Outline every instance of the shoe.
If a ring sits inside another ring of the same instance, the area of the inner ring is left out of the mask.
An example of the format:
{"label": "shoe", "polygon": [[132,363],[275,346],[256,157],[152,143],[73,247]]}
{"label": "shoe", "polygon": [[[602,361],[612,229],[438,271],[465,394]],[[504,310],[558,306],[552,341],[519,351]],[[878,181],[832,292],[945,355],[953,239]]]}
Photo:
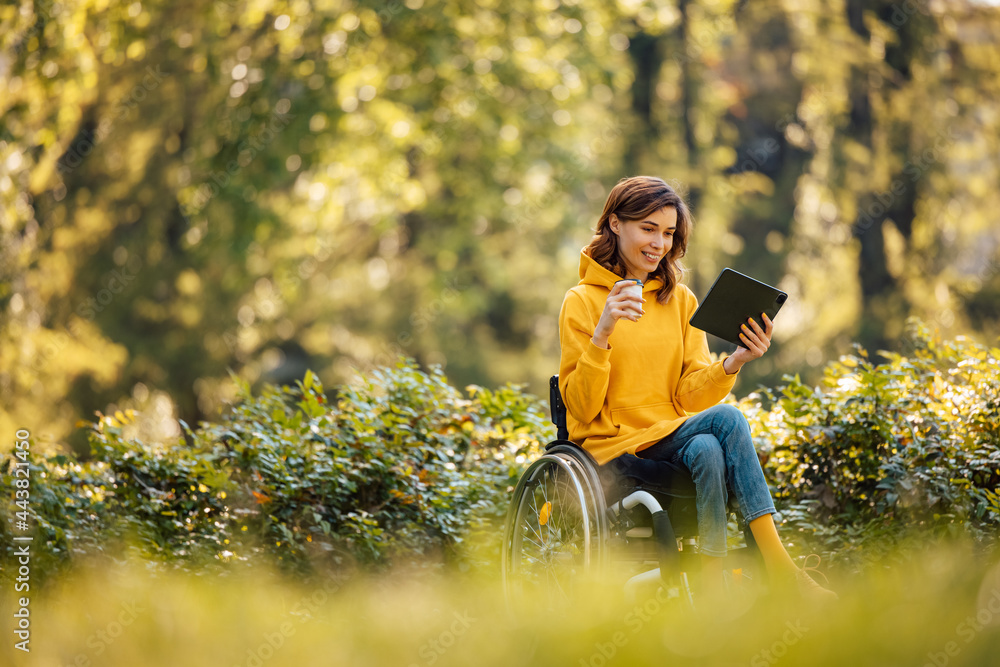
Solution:
{"label": "shoe", "polygon": [[[822,577],[826,581],[825,575],[817,569],[821,558],[815,554],[811,554],[806,560],[803,568],[796,570],[795,576],[798,592],[802,599],[824,603],[831,603],[839,600],[839,596],[834,592],[824,587],[817,583],[810,573],[814,572]],[[809,561],[814,555],[816,558],[816,564],[812,566],[809,565]]]}

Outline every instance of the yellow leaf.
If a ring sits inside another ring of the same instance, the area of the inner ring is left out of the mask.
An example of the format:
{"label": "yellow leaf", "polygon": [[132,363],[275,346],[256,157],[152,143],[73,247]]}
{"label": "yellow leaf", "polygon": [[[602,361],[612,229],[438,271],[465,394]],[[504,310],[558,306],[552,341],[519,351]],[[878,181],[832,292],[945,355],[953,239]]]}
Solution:
{"label": "yellow leaf", "polygon": [[543,526],[547,524],[551,514],[551,501],[546,501],[539,512],[539,525]]}

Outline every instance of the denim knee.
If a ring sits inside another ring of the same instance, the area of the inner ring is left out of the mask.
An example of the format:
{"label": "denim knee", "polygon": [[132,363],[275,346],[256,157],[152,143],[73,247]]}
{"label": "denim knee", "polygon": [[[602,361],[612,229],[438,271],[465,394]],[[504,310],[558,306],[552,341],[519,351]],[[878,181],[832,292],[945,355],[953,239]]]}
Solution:
{"label": "denim knee", "polygon": [[684,455],[684,463],[693,474],[717,476],[724,480],[726,476],[726,467],[724,453],[718,440],[713,437],[696,437],[690,442]]}
{"label": "denim knee", "polygon": [[745,415],[735,406],[728,404],[720,404],[710,408],[716,417],[726,422],[737,426],[749,428]]}

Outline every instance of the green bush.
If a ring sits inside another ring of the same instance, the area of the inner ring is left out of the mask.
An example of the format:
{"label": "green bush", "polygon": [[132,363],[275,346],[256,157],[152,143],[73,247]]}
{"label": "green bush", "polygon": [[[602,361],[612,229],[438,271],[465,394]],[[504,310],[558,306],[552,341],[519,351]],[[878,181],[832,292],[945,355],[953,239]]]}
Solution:
{"label": "green bush", "polygon": [[[52,562],[35,565],[46,569],[80,554],[111,553],[122,543],[130,543],[151,559],[184,564],[239,560],[263,553],[301,571],[318,565],[371,564],[410,559],[423,564],[453,560],[458,543],[470,539],[475,546],[462,550],[465,559],[490,559],[496,542],[476,538],[494,532],[506,510],[508,488],[516,481],[523,460],[537,451],[538,439],[552,436],[545,407],[513,385],[493,391],[470,385],[465,395],[450,386],[439,369],[424,374],[410,361],[402,361],[393,368],[377,369],[354,386],[341,387],[331,406],[312,372],[295,388],[267,386],[257,398],[242,384],[238,404],[217,424],[203,424],[174,443],[153,444],[122,436],[130,415],[103,416],[89,428],[93,459],[85,463],[56,455],[32,467],[32,503],[37,514],[39,553]],[[1,489],[4,515],[13,518],[11,478],[5,475]],[[9,521],[0,522],[4,545],[11,545]]]}
{"label": "green bush", "polygon": [[876,559],[906,537],[928,538],[966,535],[988,547],[995,547],[1000,524],[1000,350],[983,347],[961,337],[945,342],[915,321],[910,323],[907,355],[881,352],[888,361],[876,367],[862,348],[827,365],[822,387],[807,387],[796,377],[785,377],[786,385],[745,398],[739,406],[748,415],[777,505],[784,518],[786,535],[791,530],[805,540],[807,546],[842,560]]}
{"label": "green bush", "polygon": [[[32,572],[42,573],[87,553],[117,557],[123,543],[154,561],[204,568],[206,562],[242,562],[262,555],[295,570],[404,562],[466,565],[496,564],[501,524],[510,490],[524,466],[554,434],[545,404],[512,385],[494,391],[472,386],[463,393],[450,386],[439,369],[423,372],[406,360],[331,392],[330,404],[311,372],[294,388],[267,387],[256,397],[242,384],[236,405],[216,424],[201,424],[176,442],[156,444],[125,436],[129,415],[102,416],[89,427],[93,458],[83,463],[62,455],[36,461],[31,468],[31,503],[37,528]],[[784,518],[783,534],[799,549],[815,550],[854,567],[894,551],[906,537],[930,538],[963,535],[992,548],[1000,531],[1000,352],[963,339],[943,341],[914,324],[907,355],[883,353],[890,361],[876,367],[863,349],[827,365],[822,387],[808,387],[792,376],[780,387],[754,394],[738,403],[751,425],[775,501]],[[8,459],[0,485],[0,536],[8,556],[13,549],[14,488]]]}

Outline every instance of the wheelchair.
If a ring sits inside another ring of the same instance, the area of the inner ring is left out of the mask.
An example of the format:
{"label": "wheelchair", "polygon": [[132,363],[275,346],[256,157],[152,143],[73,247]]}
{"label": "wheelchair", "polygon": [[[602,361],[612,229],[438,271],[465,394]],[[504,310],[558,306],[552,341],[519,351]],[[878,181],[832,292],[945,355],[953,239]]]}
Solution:
{"label": "wheelchair", "polygon": [[[558,386],[558,375],[550,378],[550,418],[557,428],[557,438],[544,448],[544,453],[527,467],[514,488],[505,523],[501,557],[502,583],[509,606],[515,607],[523,600],[546,601],[555,607],[572,601],[578,595],[587,595],[588,578],[628,577],[623,588],[629,602],[651,587],[661,587],[668,595],[693,608],[697,607],[697,580],[701,562],[697,552],[697,520],[694,483],[687,468],[672,465],[667,479],[645,480],[615,474],[611,465],[599,466],[588,452],[568,438],[566,411]],[[743,525],[744,547],[729,548],[725,568],[729,589],[750,590],[763,567],[750,529]]]}

